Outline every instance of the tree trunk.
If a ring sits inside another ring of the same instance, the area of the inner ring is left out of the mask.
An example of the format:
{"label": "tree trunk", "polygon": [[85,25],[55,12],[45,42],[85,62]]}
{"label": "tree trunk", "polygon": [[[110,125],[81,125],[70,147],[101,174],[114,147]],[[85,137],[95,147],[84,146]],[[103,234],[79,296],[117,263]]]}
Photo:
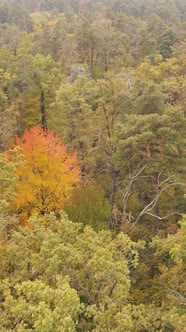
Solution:
{"label": "tree trunk", "polygon": [[41,88],[40,103],[41,119],[42,129],[45,130],[47,129],[46,112],[45,107],[45,102],[44,93],[42,89]]}
{"label": "tree trunk", "polygon": [[[155,215],[153,219],[152,232],[152,236],[154,237],[158,235],[159,225],[158,225],[159,223],[158,218],[155,216],[158,216],[159,212],[159,209],[158,204],[155,208],[155,212],[154,213]],[[155,254],[156,250],[157,249],[153,248],[151,250],[151,261],[150,274],[150,278],[153,279],[156,273],[156,269]]]}
{"label": "tree trunk", "polygon": [[91,45],[90,49],[90,53],[89,57],[91,58],[89,60],[90,64],[89,62],[90,70],[90,76],[92,79],[93,75],[93,48]]}

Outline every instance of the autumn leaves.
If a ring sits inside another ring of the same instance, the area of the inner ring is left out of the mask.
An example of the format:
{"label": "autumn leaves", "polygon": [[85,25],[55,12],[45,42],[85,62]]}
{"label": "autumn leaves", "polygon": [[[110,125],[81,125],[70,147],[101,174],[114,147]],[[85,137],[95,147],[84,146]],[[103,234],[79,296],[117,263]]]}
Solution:
{"label": "autumn leaves", "polygon": [[22,138],[16,137],[16,146],[19,147],[19,155],[23,155],[24,162],[17,168],[16,196],[15,200],[11,203],[13,207],[20,216],[22,222],[26,220],[33,214],[40,215],[44,215],[50,212],[59,213],[69,201],[73,190],[80,180],[80,169],[76,153],[68,154],[66,146],[61,143],[59,138],[54,135],[52,131],[43,131],[40,126],[36,126],[28,130],[26,129]]}

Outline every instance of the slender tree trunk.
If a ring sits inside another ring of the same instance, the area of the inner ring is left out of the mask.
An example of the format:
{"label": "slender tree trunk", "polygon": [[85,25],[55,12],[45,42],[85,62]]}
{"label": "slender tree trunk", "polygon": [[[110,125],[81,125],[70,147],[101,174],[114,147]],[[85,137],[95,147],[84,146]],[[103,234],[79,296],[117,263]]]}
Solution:
{"label": "slender tree trunk", "polygon": [[107,58],[107,54],[105,51],[104,65],[104,71],[107,72],[108,72],[108,63]]}
{"label": "slender tree trunk", "polygon": [[90,49],[90,53],[89,57],[90,57],[89,61],[90,71],[90,75],[92,79],[93,75],[93,57],[94,55],[93,48],[91,45]]}
{"label": "slender tree trunk", "polygon": [[112,190],[110,194],[110,205],[112,213],[112,215],[109,221],[108,228],[109,226],[109,229],[115,228],[116,226],[116,220],[114,218],[113,214],[115,202],[115,198],[118,186],[118,183],[119,171],[115,169],[112,169],[110,173],[111,174],[112,184]]}
{"label": "slender tree trunk", "polygon": [[25,109],[24,104],[24,96],[21,100],[19,107],[18,105],[19,109],[19,117],[17,119],[17,128],[18,128],[17,132],[19,137],[22,137],[24,130],[24,121],[23,123]]}
{"label": "slender tree trunk", "polygon": [[155,213],[154,213],[155,215],[153,219],[152,234],[154,238],[156,235],[158,235],[159,223],[159,221],[157,217],[155,217],[159,215],[159,211],[158,204],[155,208]]}
{"label": "slender tree trunk", "polygon": [[26,19],[24,14],[23,13],[23,17],[25,28],[25,30],[28,34],[28,29]]}
{"label": "slender tree trunk", "polygon": [[[155,217],[159,215],[159,209],[158,204],[155,208],[155,213],[154,213],[155,215],[153,219],[152,232],[152,236],[154,237],[158,234],[159,224],[158,226],[159,222],[158,219],[159,218]],[[152,278],[153,279],[156,273],[156,265],[154,260],[155,256],[156,249],[154,248],[152,248],[151,251],[151,261],[150,274],[150,278]]]}
{"label": "slender tree trunk", "polygon": [[107,60],[105,60],[104,71],[107,72],[108,72],[108,67]]}
{"label": "slender tree trunk", "polygon": [[41,119],[42,128],[45,130],[47,129],[46,112],[45,107],[45,102],[44,93],[42,89],[41,88],[40,103]]}

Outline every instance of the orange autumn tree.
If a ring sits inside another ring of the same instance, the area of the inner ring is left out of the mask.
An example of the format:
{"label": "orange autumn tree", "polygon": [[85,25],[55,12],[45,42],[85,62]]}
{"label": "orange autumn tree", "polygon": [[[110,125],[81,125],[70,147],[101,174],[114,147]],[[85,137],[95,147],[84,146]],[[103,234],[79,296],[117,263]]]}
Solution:
{"label": "orange autumn tree", "polygon": [[16,146],[20,147],[20,154],[23,154],[25,159],[25,163],[17,169],[18,180],[16,186],[17,196],[13,204],[17,212],[21,215],[23,220],[34,214],[43,215],[50,212],[59,213],[69,202],[73,188],[77,185],[80,180],[80,169],[79,167],[76,152],[71,155],[67,152],[66,146],[61,143],[59,137],[54,135],[53,131],[44,131],[40,126],[36,126],[28,130],[27,128],[25,131],[22,138],[16,137]]}

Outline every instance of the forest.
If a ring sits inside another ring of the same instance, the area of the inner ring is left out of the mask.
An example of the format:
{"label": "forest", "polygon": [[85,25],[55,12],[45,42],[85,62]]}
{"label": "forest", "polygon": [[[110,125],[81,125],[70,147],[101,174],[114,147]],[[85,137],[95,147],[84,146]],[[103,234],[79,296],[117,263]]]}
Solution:
{"label": "forest", "polygon": [[0,9],[0,332],[186,332],[186,92],[186,0],[0,0]]}

